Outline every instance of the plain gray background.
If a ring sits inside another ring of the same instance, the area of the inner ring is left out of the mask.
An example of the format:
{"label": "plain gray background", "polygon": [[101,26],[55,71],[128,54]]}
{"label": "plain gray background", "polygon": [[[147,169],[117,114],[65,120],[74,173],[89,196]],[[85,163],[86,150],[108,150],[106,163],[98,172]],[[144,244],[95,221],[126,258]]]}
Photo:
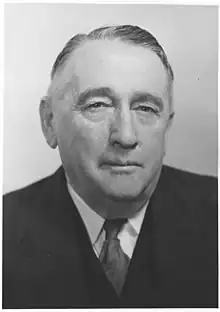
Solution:
{"label": "plain gray background", "polygon": [[218,10],[217,6],[189,6],[167,5],[133,4],[74,4],[5,4],[5,83],[4,106],[3,179],[4,183],[3,188],[4,193],[26,185],[51,173],[60,165],[58,150],[54,151],[48,147],[41,132],[39,115],[38,110],[40,99],[45,93],[49,84],[49,76],[52,65],[56,57],[70,38],[78,32],[87,32],[94,28],[111,24],[135,24],[149,30],[158,40],[165,49],[175,74],[174,97],[174,102],[176,114],[174,123],[170,133],[168,148],[165,163],[184,169],[200,173],[217,175],[217,100],[218,56],[217,29]]}

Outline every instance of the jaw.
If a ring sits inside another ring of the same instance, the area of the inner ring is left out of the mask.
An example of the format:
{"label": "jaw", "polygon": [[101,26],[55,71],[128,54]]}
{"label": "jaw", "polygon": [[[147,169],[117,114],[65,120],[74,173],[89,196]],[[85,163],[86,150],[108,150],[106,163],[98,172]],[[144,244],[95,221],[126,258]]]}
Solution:
{"label": "jaw", "polygon": [[116,218],[117,217],[128,217],[132,216],[139,211],[150,197],[156,186],[162,165],[162,152],[157,155],[157,160],[155,163],[155,157],[151,162],[146,164],[144,168],[139,168],[135,171],[128,174],[116,174],[101,168],[97,163],[91,159],[88,162],[88,157],[85,157],[83,162],[81,156],[81,162],[76,162],[76,158],[80,156],[75,157],[75,164],[73,169],[72,159],[68,159],[68,161],[64,167],[74,189],[78,194],[96,213],[105,218],[109,216]]}
{"label": "jaw", "polygon": [[[82,197],[93,210],[98,214],[104,218],[116,218],[121,217],[130,218],[134,216],[145,204],[149,199],[155,188],[160,175],[160,168],[151,179],[146,183],[142,183],[135,176],[129,180],[128,177],[123,177],[125,183],[123,185],[123,180],[118,179],[118,181],[114,180],[111,184],[107,181],[98,184],[97,187],[90,188],[90,190]],[[94,180],[93,185],[94,187]]]}

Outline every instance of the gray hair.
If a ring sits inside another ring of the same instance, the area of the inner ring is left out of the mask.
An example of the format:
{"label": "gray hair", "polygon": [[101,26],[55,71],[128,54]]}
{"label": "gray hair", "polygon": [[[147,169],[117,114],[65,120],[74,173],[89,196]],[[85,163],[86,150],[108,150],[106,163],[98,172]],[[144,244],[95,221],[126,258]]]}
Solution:
{"label": "gray hair", "polygon": [[63,49],[59,54],[56,59],[53,65],[51,73],[51,81],[56,74],[61,72],[65,65],[69,57],[76,48],[82,45],[85,41],[105,39],[111,40],[118,39],[127,43],[140,46],[145,47],[149,49],[155,53],[159,57],[167,72],[168,76],[168,81],[170,92],[170,97],[172,97],[172,84],[174,79],[174,75],[171,66],[168,61],[166,54],[162,47],[158,42],[156,38],[149,32],[137,26],[127,25],[120,25],[116,26],[109,26],[98,28],[92,31],[88,34],[78,34],[73,37],[68,41]]}

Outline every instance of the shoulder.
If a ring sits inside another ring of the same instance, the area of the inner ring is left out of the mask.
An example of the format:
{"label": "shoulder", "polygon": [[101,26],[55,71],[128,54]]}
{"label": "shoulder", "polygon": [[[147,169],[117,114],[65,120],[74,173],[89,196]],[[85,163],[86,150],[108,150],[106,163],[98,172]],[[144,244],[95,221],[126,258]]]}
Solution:
{"label": "shoulder", "polygon": [[[3,237],[4,259],[9,259],[13,262],[18,260],[22,252],[29,249],[30,246],[38,244],[39,248],[44,244],[44,240],[43,235],[49,237],[51,227],[57,228],[57,223],[60,219],[59,211],[62,206],[62,187],[64,176],[62,168],[59,168],[55,173],[21,189],[9,193],[3,196]],[[5,272],[7,268],[11,266],[9,262],[5,267]]]}
{"label": "shoulder", "polygon": [[176,216],[176,222],[178,223],[177,219],[187,227],[191,224],[203,227],[210,230],[216,230],[218,217],[218,185],[217,178],[210,176],[197,174],[185,171],[167,166],[163,166],[159,183],[160,193],[168,204],[170,208],[168,209],[173,218]]}
{"label": "shoulder", "polygon": [[203,175],[196,173],[191,172],[164,165],[162,169],[161,175],[161,179],[171,187],[175,190],[181,192],[186,195],[194,197],[205,197],[210,196],[214,197],[217,196],[218,186],[218,180],[216,177],[208,175]]}
{"label": "shoulder", "polygon": [[165,198],[166,198],[170,208],[170,213],[177,224],[181,224],[185,228],[189,229],[190,227],[194,229],[199,227],[202,232],[206,231],[210,233],[214,232],[213,237],[215,236],[217,231],[218,209],[218,181],[216,177],[206,175],[202,175],[189,172],[167,166],[164,166],[161,174],[160,189],[166,193]]}
{"label": "shoulder", "polygon": [[3,212],[4,222],[7,222],[7,219],[13,217],[13,219],[19,218],[19,219],[23,217],[23,214],[29,212],[33,211],[34,207],[38,206],[43,199],[46,195],[48,191],[48,184],[50,184],[51,177],[47,177],[27,186],[4,195],[3,198]]}
{"label": "shoulder", "polygon": [[210,175],[206,175],[192,172],[180,169],[166,165],[163,165],[162,169],[162,173],[168,177],[172,178],[176,180],[183,181],[192,182],[213,183],[215,184],[217,182],[217,178],[213,176]]}
{"label": "shoulder", "polygon": [[50,178],[51,177],[46,177],[42,179],[29,185],[24,187],[10,192],[5,194],[3,197],[3,204],[10,204],[17,203],[15,204],[23,203],[26,201],[32,201],[33,199],[33,197],[38,197],[38,195],[42,194],[42,191],[44,191],[45,187],[47,184]]}
{"label": "shoulder", "polygon": [[61,167],[55,173],[36,182],[20,189],[8,193],[3,196],[3,214],[4,230],[8,229],[17,224],[21,225],[27,223],[31,219],[37,218],[41,214],[43,209],[49,209],[49,206],[53,206],[50,204],[54,197],[53,195],[56,190],[58,183],[60,175]]}
{"label": "shoulder", "polygon": [[60,173],[61,169],[60,167],[56,172],[51,175],[44,178],[26,186],[20,189],[7,193],[3,196],[3,206],[17,204],[15,205],[23,204],[31,202],[36,202],[36,200],[40,200],[49,190],[53,183],[57,178]]}

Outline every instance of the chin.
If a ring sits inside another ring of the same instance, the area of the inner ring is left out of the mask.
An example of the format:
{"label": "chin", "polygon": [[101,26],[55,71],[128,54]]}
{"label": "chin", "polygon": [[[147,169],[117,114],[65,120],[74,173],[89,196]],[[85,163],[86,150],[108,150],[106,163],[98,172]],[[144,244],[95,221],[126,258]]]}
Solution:
{"label": "chin", "polygon": [[143,188],[140,187],[136,188],[132,187],[132,188],[125,187],[121,187],[116,189],[115,187],[107,187],[109,188],[104,188],[103,191],[107,198],[108,198],[115,201],[136,201],[140,200],[141,197],[143,197]]}

